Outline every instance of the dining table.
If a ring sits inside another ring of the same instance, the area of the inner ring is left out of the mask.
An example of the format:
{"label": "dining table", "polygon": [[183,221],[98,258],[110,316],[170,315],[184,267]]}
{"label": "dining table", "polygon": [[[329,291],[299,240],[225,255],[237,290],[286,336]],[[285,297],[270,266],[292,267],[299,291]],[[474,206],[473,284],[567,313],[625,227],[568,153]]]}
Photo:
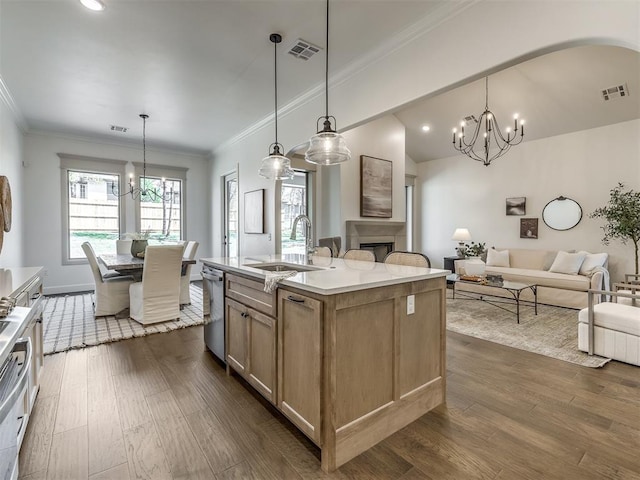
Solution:
{"label": "dining table", "polygon": [[[113,270],[125,275],[132,275],[137,280],[141,280],[144,264],[144,258],[135,257],[129,254],[104,254],[98,256],[98,261],[104,265],[109,270]],[[184,274],[188,265],[197,263],[195,259],[182,258],[182,274]]]}

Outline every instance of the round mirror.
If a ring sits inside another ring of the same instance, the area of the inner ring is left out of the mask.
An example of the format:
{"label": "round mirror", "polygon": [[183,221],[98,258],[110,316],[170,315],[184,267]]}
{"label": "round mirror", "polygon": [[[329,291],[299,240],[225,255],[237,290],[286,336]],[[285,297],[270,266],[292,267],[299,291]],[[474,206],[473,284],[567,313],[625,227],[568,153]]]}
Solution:
{"label": "round mirror", "polygon": [[542,212],[543,220],[547,226],[555,230],[568,230],[576,226],[580,221],[582,217],[582,210],[580,205],[575,200],[561,196],[547,203]]}

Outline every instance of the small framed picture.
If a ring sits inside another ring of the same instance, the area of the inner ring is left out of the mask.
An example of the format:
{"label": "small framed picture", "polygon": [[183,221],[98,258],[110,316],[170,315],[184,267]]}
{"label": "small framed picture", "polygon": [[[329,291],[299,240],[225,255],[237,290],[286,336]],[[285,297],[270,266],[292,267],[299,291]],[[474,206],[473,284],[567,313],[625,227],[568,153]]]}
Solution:
{"label": "small framed picture", "polygon": [[506,215],[526,215],[526,197],[513,197],[506,199]]}
{"label": "small framed picture", "polygon": [[538,218],[521,218],[520,221],[520,238],[538,239]]}

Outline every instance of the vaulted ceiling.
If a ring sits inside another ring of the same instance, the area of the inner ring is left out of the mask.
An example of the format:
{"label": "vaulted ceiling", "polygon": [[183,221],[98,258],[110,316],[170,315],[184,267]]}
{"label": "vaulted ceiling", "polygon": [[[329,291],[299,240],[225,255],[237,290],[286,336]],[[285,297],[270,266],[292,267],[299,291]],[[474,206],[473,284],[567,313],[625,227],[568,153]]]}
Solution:
{"label": "vaulted ceiling", "polygon": [[[142,126],[138,113],[148,113],[147,134],[148,144],[204,155],[273,112],[273,48],[268,35],[276,31],[285,37],[279,49],[279,104],[283,106],[324,83],[324,50],[305,62],[286,53],[299,37],[324,49],[325,4],[323,0],[242,0],[178,1],[104,0],[106,10],[92,13],[75,0],[52,0],[44,1],[0,0],[0,92],[10,104],[26,130],[54,132],[127,143],[140,143]],[[504,126],[516,111],[527,119],[527,139],[535,139],[640,118],[640,54],[620,47],[592,46],[576,47],[539,57],[489,75],[489,106]],[[475,0],[446,1],[384,0],[333,0],[331,6],[330,73],[334,75],[421,20],[463,7]],[[399,107],[394,113],[406,127],[407,154],[417,162],[452,156],[451,130],[465,115],[479,116],[484,106],[484,82],[480,71],[478,78],[467,84]],[[603,101],[601,89],[625,83],[630,96]],[[128,133],[111,132],[110,125],[128,127]],[[428,134],[422,131],[423,124],[430,127]]]}

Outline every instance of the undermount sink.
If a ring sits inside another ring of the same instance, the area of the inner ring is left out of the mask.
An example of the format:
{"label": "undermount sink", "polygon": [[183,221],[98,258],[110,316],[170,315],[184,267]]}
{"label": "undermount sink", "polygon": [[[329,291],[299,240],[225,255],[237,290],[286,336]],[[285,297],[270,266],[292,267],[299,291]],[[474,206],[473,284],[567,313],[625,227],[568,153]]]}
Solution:
{"label": "undermount sink", "polygon": [[244,266],[263,270],[276,272],[287,271],[305,272],[317,270],[322,270],[322,267],[316,267],[308,265],[304,265],[281,262],[279,263],[271,263],[249,264],[245,264]]}

